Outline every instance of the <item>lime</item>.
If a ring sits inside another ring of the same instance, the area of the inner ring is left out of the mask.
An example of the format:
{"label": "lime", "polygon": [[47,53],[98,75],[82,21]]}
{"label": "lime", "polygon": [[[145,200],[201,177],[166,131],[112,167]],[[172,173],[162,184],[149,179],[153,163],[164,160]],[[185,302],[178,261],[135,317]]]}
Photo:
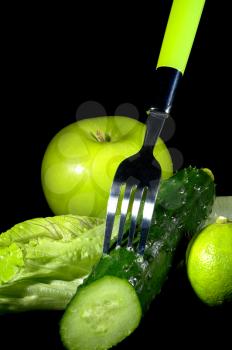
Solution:
{"label": "lime", "polygon": [[216,222],[207,226],[198,234],[193,237],[189,244],[187,251],[187,272],[189,280],[195,292],[202,301],[212,306],[221,304],[232,299],[232,222],[224,218],[220,217]]}

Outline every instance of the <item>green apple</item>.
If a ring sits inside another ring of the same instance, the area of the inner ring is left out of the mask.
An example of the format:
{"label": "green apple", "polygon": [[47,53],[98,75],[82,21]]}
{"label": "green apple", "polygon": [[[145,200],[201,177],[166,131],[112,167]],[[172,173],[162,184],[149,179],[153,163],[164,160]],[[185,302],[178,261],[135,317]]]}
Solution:
{"label": "green apple", "polygon": [[[118,116],[108,117],[104,116],[81,120],[69,125],[60,131],[51,141],[45,153],[42,164],[42,186],[48,203],[55,215],[71,213],[72,214],[101,217],[106,215],[107,202],[111,186],[116,169],[122,160],[138,152],[142,145],[145,133],[146,126],[134,119],[122,116]],[[163,179],[170,177],[173,173],[173,167],[170,154],[164,142],[159,138],[154,150],[154,155],[161,165]]]}

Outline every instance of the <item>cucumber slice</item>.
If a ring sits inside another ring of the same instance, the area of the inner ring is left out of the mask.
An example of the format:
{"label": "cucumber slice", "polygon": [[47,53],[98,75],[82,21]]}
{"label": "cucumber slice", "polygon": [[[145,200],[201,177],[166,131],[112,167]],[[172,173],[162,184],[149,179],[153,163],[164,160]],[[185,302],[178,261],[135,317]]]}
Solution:
{"label": "cucumber slice", "polygon": [[119,342],[133,332],[139,324],[142,314],[141,306],[136,292],[132,286],[127,280],[112,276],[105,276],[80,290],[72,300],[64,316],[61,321],[60,330],[62,340],[65,346],[70,350],[101,350],[108,349]]}

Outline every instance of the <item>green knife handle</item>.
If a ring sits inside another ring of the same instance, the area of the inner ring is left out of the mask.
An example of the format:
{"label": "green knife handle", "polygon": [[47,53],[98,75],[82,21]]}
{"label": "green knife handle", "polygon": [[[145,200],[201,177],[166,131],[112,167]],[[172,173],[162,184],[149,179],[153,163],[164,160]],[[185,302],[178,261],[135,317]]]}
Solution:
{"label": "green knife handle", "polygon": [[165,66],[168,67],[175,68],[183,74],[185,69],[195,36],[198,26],[205,2],[205,0],[174,0],[172,6],[167,25],[161,49],[158,61],[157,68]]}

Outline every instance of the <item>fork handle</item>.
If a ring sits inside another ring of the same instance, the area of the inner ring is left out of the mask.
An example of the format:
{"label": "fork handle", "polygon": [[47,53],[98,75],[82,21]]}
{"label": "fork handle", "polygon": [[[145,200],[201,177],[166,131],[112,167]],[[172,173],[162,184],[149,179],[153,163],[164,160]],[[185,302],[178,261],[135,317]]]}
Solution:
{"label": "fork handle", "polygon": [[157,76],[160,89],[155,107],[162,112],[169,113],[171,108],[177,87],[185,70],[186,65],[189,57],[204,6],[206,0],[173,0],[172,6],[165,32],[157,65]]}
{"label": "fork handle", "polygon": [[171,67],[176,69],[183,74],[186,66],[193,43],[203,9],[206,0],[174,0],[172,6],[167,25],[161,49],[158,61],[157,68],[162,67]]}

